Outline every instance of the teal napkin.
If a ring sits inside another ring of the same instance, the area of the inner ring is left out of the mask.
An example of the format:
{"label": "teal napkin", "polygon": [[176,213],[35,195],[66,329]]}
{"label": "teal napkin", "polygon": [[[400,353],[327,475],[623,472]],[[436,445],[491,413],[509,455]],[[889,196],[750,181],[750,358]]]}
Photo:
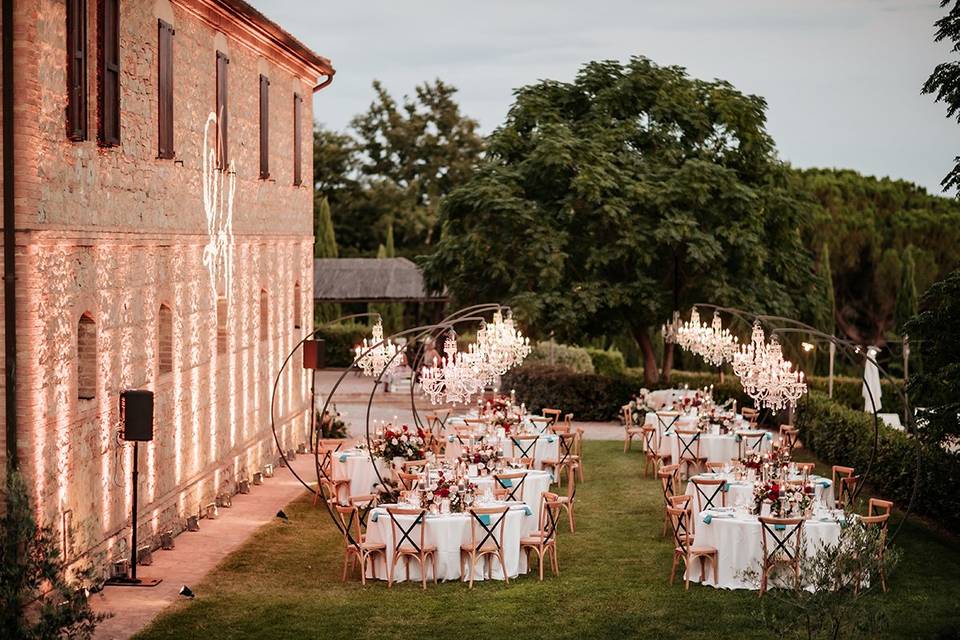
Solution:
{"label": "teal napkin", "polygon": [[736,443],[737,441],[738,443],[742,441],[742,437],[740,434],[736,434],[735,439]]}
{"label": "teal napkin", "polygon": [[532,516],[533,514],[532,510],[529,507],[529,506],[524,505],[524,511],[526,516]]}
{"label": "teal napkin", "polygon": [[547,436],[547,438],[546,438],[548,443],[552,443],[556,441],[556,437],[554,436]]}
{"label": "teal napkin", "polygon": [[730,487],[730,483],[725,481],[721,488],[721,491],[725,493],[729,491]]}
{"label": "teal napkin", "polygon": [[823,488],[827,488],[831,486],[832,486],[832,481],[828,479],[824,478],[817,481],[816,484],[817,484]]}
{"label": "teal napkin", "polygon": [[513,486],[513,483],[511,479],[507,478],[497,478],[498,482],[502,488],[509,488]]}
{"label": "teal napkin", "polygon": [[341,463],[345,463],[347,459],[347,454],[342,454],[339,456],[339,460]]}
{"label": "teal napkin", "polygon": [[490,526],[491,522],[490,515],[488,514],[480,514],[477,516],[482,523],[487,526]]}
{"label": "teal napkin", "polygon": [[705,514],[703,518],[703,523],[708,525],[711,524],[713,518],[712,514]]}
{"label": "teal napkin", "polygon": [[451,443],[455,441],[455,436],[451,435],[452,436],[448,436],[448,442],[450,442]]}
{"label": "teal napkin", "polygon": [[782,524],[779,524],[775,525],[774,529],[778,531],[784,531],[786,528],[786,526]]}
{"label": "teal napkin", "polygon": [[370,521],[375,523],[378,521],[379,513],[375,510],[371,512],[370,517]]}
{"label": "teal napkin", "polygon": [[767,432],[765,438],[769,441],[773,439],[773,437],[772,433]]}

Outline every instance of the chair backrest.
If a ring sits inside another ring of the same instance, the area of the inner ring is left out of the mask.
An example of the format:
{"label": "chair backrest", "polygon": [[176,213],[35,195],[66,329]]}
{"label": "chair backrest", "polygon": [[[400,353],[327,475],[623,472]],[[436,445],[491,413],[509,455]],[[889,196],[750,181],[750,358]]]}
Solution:
{"label": "chair backrest", "polygon": [[319,439],[317,442],[317,446],[334,452],[349,448],[353,442],[351,439],[341,438],[343,439]]}
{"label": "chair backrest", "polygon": [[499,551],[503,550],[506,517],[509,507],[505,506],[496,506],[492,507],[475,507],[470,509],[471,519],[471,546],[476,552],[489,551]]}
{"label": "chair backrest", "polygon": [[802,533],[804,522],[804,518],[781,518],[760,516],[758,519],[761,525],[761,537],[764,563],[777,562],[799,563],[802,551]]}
{"label": "chair backrest", "polygon": [[[425,509],[393,506],[388,506],[386,509],[391,521],[394,543],[394,552],[413,552],[420,553],[424,546],[426,527]],[[413,520],[408,523],[398,521],[398,516],[404,519],[408,516],[413,516]]]}
{"label": "chair backrest", "polygon": [[890,515],[888,513],[874,516],[861,516],[860,519],[863,524],[868,530],[875,531],[881,545],[885,545]]}
{"label": "chair backrest", "polygon": [[529,470],[533,468],[534,463],[534,459],[529,457],[515,456],[510,457],[504,457],[503,460],[510,464]]}
{"label": "chair backrest", "polygon": [[541,412],[543,416],[547,417],[550,421],[551,425],[558,423],[560,419],[562,412],[560,409],[548,408],[544,408]]}
{"label": "chair backrest", "polygon": [[671,434],[676,423],[682,414],[678,411],[657,411],[656,413],[658,432],[662,435]]}
{"label": "chair backrest", "polygon": [[676,429],[674,432],[678,440],[679,448],[679,460],[684,461],[698,461],[701,457],[700,453],[701,435],[699,430],[692,430]]}
{"label": "chair backrest", "polygon": [[570,461],[570,455],[574,453],[574,447],[576,435],[569,433],[561,433],[557,435],[559,447],[559,460],[561,464]]}
{"label": "chair backrest", "polygon": [[358,511],[358,518],[361,526],[361,530],[365,530],[366,528],[370,511],[378,505],[379,499],[378,494],[351,495],[348,500],[350,506],[355,507]]}
{"label": "chair backrest", "polygon": [[677,495],[670,496],[667,500],[667,506],[678,508],[682,508],[689,509],[691,501],[693,500],[693,496],[685,494]]}
{"label": "chair backrest", "polygon": [[868,504],[868,516],[883,515],[889,516],[891,513],[893,505],[893,501],[884,500],[871,497]]}
{"label": "chair backrest", "polygon": [[749,429],[747,430],[736,430],[736,436],[739,441],[739,453],[742,459],[746,453],[751,452],[762,453],[764,440],[768,437],[767,432],[760,430]]}
{"label": "chair backrest", "polygon": [[797,471],[805,478],[809,477],[813,472],[815,467],[815,463],[811,462],[797,462],[796,465]]}
{"label": "chair backrest", "polygon": [[330,506],[335,506],[340,504],[340,499],[337,490],[336,484],[327,478],[321,476],[320,483],[323,497]]}
{"label": "chair backrest", "polygon": [[675,495],[676,490],[680,487],[678,485],[679,475],[679,464],[672,464],[661,467],[657,474],[661,482],[662,493],[665,503],[669,502],[669,498]]}
{"label": "chair backrest", "polygon": [[464,425],[469,428],[471,432],[475,432],[478,430],[486,428],[487,424],[484,420],[480,419],[463,418]]}
{"label": "chair backrest", "polygon": [[855,469],[852,467],[837,465],[832,466],[832,482],[835,494],[835,500],[842,506],[847,505],[851,498],[853,489],[855,489],[857,480],[854,475]]}
{"label": "chair backrest", "polygon": [[666,511],[670,518],[674,535],[675,545],[685,554],[688,549],[688,541],[691,533],[690,526],[690,511],[688,507],[677,507],[667,505]]}
{"label": "chair backrest", "polygon": [[352,505],[336,505],[336,511],[340,520],[342,534],[344,538],[345,544],[354,546],[358,545],[363,538],[362,533],[361,520],[358,508]]}
{"label": "chair backrest", "polygon": [[799,430],[792,425],[784,424],[779,427],[779,433],[781,441],[785,442],[791,450],[795,447],[798,438]]}
{"label": "chair backrest", "polygon": [[560,423],[551,424],[548,428],[551,433],[559,435],[559,434],[570,433],[570,426],[562,422],[558,422]]}
{"label": "chair backrest", "polygon": [[759,411],[756,409],[748,407],[742,407],[741,410],[741,414],[743,418],[748,420],[752,424],[757,424],[759,416]]}
{"label": "chair backrest", "polygon": [[402,471],[398,471],[397,473],[401,488],[411,491],[417,488],[421,475],[418,473],[409,473]]}
{"label": "chair backrest", "polygon": [[689,479],[695,489],[695,501],[697,513],[707,509],[714,509],[726,506],[726,494],[725,490],[726,480],[722,479],[711,479],[694,476]]}
{"label": "chair backrest", "polygon": [[511,440],[514,449],[514,453],[520,458],[526,458],[535,459],[536,450],[540,435],[532,434],[530,435],[517,435],[511,436]]}
{"label": "chair backrest", "polygon": [[657,427],[650,425],[644,425],[642,428],[642,432],[645,450],[651,455],[655,455],[659,450],[659,440]]}
{"label": "chair backrest", "polygon": [[504,495],[502,499],[508,502],[524,502],[524,488],[527,472],[516,472],[494,474],[494,478],[499,488],[503,490]]}
{"label": "chair backrest", "polygon": [[527,419],[534,425],[534,427],[538,433],[542,433],[549,429],[551,422],[550,418],[544,417],[531,417]]}
{"label": "chair backrest", "polygon": [[626,428],[634,426],[633,421],[633,413],[629,405],[623,405],[621,408],[621,414],[623,422],[624,427]]}
{"label": "chair backrest", "polygon": [[705,465],[708,470],[712,472],[722,472],[724,469],[727,463],[721,462],[712,462],[708,461]]}
{"label": "chair backrest", "polygon": [[547,542],[555,537],[557,525],[562,507],[557,494],[549,492],[543,492],[541,495],[541,504],[539,530],[542,535],[541,539],[544,543]]}
{"label": "chair backrest", "polygon": [[402,465],[403,470],[407,472],[422,471],[427,464],[427,460],[412,460],[403,462]]}

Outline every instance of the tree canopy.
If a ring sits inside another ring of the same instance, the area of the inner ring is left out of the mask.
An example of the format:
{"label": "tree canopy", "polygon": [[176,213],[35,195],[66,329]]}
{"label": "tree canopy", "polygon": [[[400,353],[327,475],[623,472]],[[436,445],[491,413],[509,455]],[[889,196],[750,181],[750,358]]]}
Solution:
{"label": "tree canopy", "polygon": [[792,192],[789,173],[776,158],[773,141],[765,130],[765,100],[741,93],[727,82],[692,79],[681,67],[662,67],[641,56],[627,62],[605,61],[587,63],[571,83],[544,81],[519,89],[504,124],[489,138],[487,155],[474,176],[445,199],[441,212],[442,237],[433,254],[424,258],[425,274],[434,288],[445,284],[459,300],[509,300],[519,316],[541,332],[555,332],[561,338],[611,334],[627,329],[635,335],[643,351],[648,381],[657,377],[650,331],[670,316],[672,310],[710,301],[810,319],[819,301],[811,256],[803,245],[801,232],[810,219],[808,206]]}
{"label": "tree canopy", "polygon": [[315,182],[317,194],[329,198],[341,248],[348,255],[374,255],[385,237],[388,226],[392,224],[399,253],[413,255],[426,249],[435,241],[438,204],[441,197],[468,179],[483,149],[483,140],[477,132],[477,123],[462,114],[455,99],[456,89],[440,80],[416,86],[414,98],[406,96],[398,103],[378,81],[373,83],[375,98],[367,110],[353,118],[349,132],[341,133],[318,127],[314,132]]}
{"label": "tree canopy", "polygon": [[[960,60],[950,60],[937,65],[922,87],[923,94],[935,94],[935,101],[946,103],[948,118],[955,118],[960,122]],[[947,14],[935,22],[935,42],[941,42],[945,40],[952,42],[951,52],[957,54],[960,50],[960,0],[953,0],[952,5]],[[944,190],[960,188],[960,156],[956,156],[954,168],[941,181]],[[940,6],[945,7],[951,4],[951,0],[941,0]]]}

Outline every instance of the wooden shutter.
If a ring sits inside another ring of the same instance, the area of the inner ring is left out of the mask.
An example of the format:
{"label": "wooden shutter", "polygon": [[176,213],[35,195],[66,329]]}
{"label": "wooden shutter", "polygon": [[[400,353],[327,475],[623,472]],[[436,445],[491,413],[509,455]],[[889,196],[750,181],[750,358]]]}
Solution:
{"label": "wooden shutter", "polygon": [[173,137],[173,37],[175,33],[173,27],[162,20],[158,20],[158,158],[173,159],[175,155]]}
{"label": "wooden shutter", "polygon": [[295,93],[294,96],[294,148],[293,152],[294,156],[294,178],[293,182],[295,186],[300,186],[302,183],[301,166],[302,160],[302,154],[301,149],[302,145],[301,134],[301,121],[302,99],[300,95]]}
{"label": "wooden shutter", "polygon": [[67,0],[67,135],[70,140],[80,141],[88,139],[87,117],[87,0]]}
{"label": "wooden shutter", "polygon": [[218,125],[217,130],[217,154],[218,168],[222,170],[228,170],[228,124],[229,120],[227,104],[228,94],[227,70],[229,62],[229,57],[217,50],[216,57],[216,109]]}
{"label": "wooden shutter", "polygon": [[260,74],[259,91],[259,116],[260,136],[259,140],[260,168],[259,174],[261,179],[265,179],[269,177],[269,91],[270,80],[265,76]]}
{"label": "wooden shutter", "polygon": [[98,72],[99,88],[99,143],[104,146],[114,146],[120,143],[120,93],[119,18],[119,0],[100,0],[98,34],[100,64]]}

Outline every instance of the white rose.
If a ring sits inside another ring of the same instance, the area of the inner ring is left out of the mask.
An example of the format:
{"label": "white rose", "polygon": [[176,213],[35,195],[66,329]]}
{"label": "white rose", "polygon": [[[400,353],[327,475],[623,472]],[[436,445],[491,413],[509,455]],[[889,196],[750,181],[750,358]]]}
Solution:
{"label": "white rose", "polygon": [[394,437],[391,441],[391,444],[395,446],[399,444],[398,440],[395,438]]}
{"label": "white rose", "polygon": [[427,498],[428,500],[432,500],[434,496],[434,495],[432,491],[427,493]]}
{"label": "white rose", "polygon": [[407,442],[408,440],[408,436],[406,435],[402,435],[400,439],[402,440],[400,441]]}

